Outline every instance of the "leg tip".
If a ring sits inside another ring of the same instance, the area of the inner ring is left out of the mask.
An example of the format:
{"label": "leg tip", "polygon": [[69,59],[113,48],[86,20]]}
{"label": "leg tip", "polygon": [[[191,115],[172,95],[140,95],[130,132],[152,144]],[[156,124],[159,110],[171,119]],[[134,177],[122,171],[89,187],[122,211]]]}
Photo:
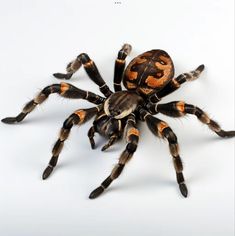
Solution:
{"label": "leg tip", "polygon": [[6,124],[12,124],[17,122],[16,118],[14,117],[8,117],[3,119],[0,121]]}
{"label": "leg tip", "polygon": [[225,138],[230,138],[235,137],[235,131],[226,131],[222,130],[218,132],[216,132],[220,137]]}
{"label": "leg tip", "polygon": [[128,55],[129,53],[130,55],[130,53],[132,50],[132,46],[130,44],[126,43],[123,45],[124,50],[126,50]]}
{"label": "leg tip", "polygon": [[94,149],[95,149],[95,142],[91,142],[91,148]]}
{"label": "leg tip", "polygon": [[205,65],[203,64],[201,64],[201,66],[200,64],[196,70],[197,71],[201,72],[200,73],[205,69]]}
{"label": "leg tip", "polygon": [[182,183],[180,184],[179,185],[180,191],[182,195],[186,198],[187,198],[188,194],[187,186],[183,183]]}
{"label": "leg tip", "polygon": [[102,147],[101,150],[101,151],[105,151],[108,147],[106,145]]}
{"label": "leg tip", "polygon": [[93,191],[91,193],[89,196],[89,199],[93,199],[98,197],[102,192],[103,194],[104,188],[101,186],[97,188]]}
{"label": "leg tip", "polygon": [[65,74],[59,73],[55,73],[52,75],[58,79],[64,79],[65,78]]}
{"label": "leg tip", "polygon": [[49,166],[44,170],[42,177],[43,180],[47,179],[49,177],[53,170],[53,167]]}
{"label": "leg tip", "polygon": [[67,74],[59,73],[55,73],[52,75],[58,79],[67,79],[67,80],[71,78],[72,77],[72,73]]}

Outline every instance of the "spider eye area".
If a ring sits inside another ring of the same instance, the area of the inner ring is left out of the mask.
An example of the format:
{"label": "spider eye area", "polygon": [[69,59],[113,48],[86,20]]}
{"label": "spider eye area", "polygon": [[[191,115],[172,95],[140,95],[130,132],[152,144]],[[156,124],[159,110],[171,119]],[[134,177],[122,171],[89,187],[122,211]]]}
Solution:
{"label": "spider eye area", "polygon": [[114,93],[108,98],[107,99],[104,104],[104,110],[107,116],[113,117],[113,118],[117,119],[121,119],[127,116],[135,110],[140,100],[140,97],[135,93],[131,93],[128,91],[121,91]]}
{"label": "spider eye area", "polygon": [[136,106],[125,109],[121,111],[118,106],[117,108],[116,106],[116,109],[110,109],[109,103],[106,101],[104,106],[104,110],[107,116],[112,117],[116,119],[121,119],[127,116],[132,112],[133,112],[134,109],[135,111]]}

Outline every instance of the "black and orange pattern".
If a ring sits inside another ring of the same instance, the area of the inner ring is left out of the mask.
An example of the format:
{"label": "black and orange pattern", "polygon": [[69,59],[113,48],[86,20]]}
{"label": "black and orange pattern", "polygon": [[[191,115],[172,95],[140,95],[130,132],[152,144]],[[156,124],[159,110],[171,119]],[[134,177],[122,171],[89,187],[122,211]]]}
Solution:
{"label": "black and orange pattern", "polygon": [[148,96],[161,89],[173,78],[174,74],[174,66],[172,61],[169,55],[165,51],[161,50],[152,50],[147,52],[146,52],[133,59],[127,67],[125,73],[123,82],[125,87],[129,90],[134,90],[141,95]]}
{"label": "black and orange pattern", "polygon": [[[120,176],[126,165],[131,159],[137,148],[140,136],[140,132],[138,128],[138,121],[146,122],[148,127],[154,135],[167,141],[169,145],[169,149],[172,159],[180,192],[184,197],[188,197],[188,191],[183,173],[183,166],[181,157],[179,153],[179,146],[176,134],[166,122],[153,116],[159,113],[172,117],[180,117],[190,114],[196,116],[200,122],[206,125],[219,136],[223,138],[235,137],[235,131],[224,131],[217,122],[213,120],[202,110],[198,107],[181,101],[176,101],[159,105],[160,100],[164,97],[180,88],[183,83],[197,79],[204,69],[204,65],[200,65],[194,70],[174,77],[174,66],[170,56],[163,50],[154,50],[148,51],[136,57],[126,66],[126,58],[130,54],[132,47],[128,44],[124,44],[118,53],[114,66],[114,76],[113,80],[114,94],[109,88],[101,76],[95,63],[86,53],[79,54],[76,59],[72,61],[68,64],[66,69],[67,73],[55,73],[54,76],[59,79],[68,79],[83,66],[88,76],[99,88],[104,97],[91,92],[80,89],[68,83],[53,84],[46,87],[33,99],[26,104],[17,116],[4,118],[2,122],[10,124],[20,122],[39,105],[43,103],[51,94],[55,93],[63,97],[71,99],[83,99],[96,105],[96,107],[85,109],[79,109],[74,112],[65,120],[61,129],[57,140],[52,149],[52,156],[46,168],[43,173],[42,178],[47,180],[56,166],[65,142],[68,138],[71,130],[74,125],[82,125],[93,117],[95,117],[92,125],[88,132],[88,137],[93,150],[96,146],[94,137],[96,132],[109,140],[101,149],[103,152],[109,148],[122,138],[125,138],[127,144],[118,161],[107,178],[89,195],[90,199],[96,198],[105,191],[112,182]],[[122,82],[127,90],[122,91]]]}

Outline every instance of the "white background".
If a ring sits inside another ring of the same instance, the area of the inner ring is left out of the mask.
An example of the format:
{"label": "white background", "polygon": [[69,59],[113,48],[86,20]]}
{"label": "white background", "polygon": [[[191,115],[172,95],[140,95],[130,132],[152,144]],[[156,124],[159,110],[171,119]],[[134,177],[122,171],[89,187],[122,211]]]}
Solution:
{"label": "white background", "polygon": [[[1,163],[0,168],[0,235],[7,236],[42,236],[82,235],[89,236],[107,235],[190,236],[232,236],[234,232],[234,139],[224,140],[218,137],[194,117],[175,119],[159,116],[170,124],[177,135],[185,168],[184,172],[189,190],[189,197],[185,200],[179,192],[167,143],[154,137],[143,122],[140,126],[141,136],[138,150],[120,178],[114,182],[106,192],[95,200],[88,200],[89,193],[100,184],[109,174],[125,144],[120,142],[104,153],[99,150],[105,141],[96,134],[97,149],[92,151],[86,134],[91,122],[79,128],[75,127],[60,157],[58,166],[48,180],[42,182],[41,175],[49,160],[52,148],[64,119],[76,109],[92,106],[85,101],[71,101],[52,95],[47,102],[32,113],[21,124],[13,125],[0,124]],[[0,75],[1,80],[0,109],[1,118],[18,114],[25,103],[34,97],[38,91],[47,85],[59,82],[50,75],[57,71],[64,72],[65,64],[82,52],[87,52],[96,63],[107,84],[112,87],[114,61],[118,51],[125,41],[133,45],[133,51],[128,59],[150,49],[159,48],[166,50],[175,62],[176,74],[190,71],[203,62],[207,68],[198,81],[185,84],[182,88],[162,101],[184,100],[205,109],[226,130],[234,129],[234,5],[232,0],[144,0],[140,1],[128,0],[121,0],[121,4],[115,4],[114,0],[85,1],[77,0],[59,1],[1,0],[0,5]],[[98,93],[98,88],[88,78],[82,68],[71,80],[74,85]]]}

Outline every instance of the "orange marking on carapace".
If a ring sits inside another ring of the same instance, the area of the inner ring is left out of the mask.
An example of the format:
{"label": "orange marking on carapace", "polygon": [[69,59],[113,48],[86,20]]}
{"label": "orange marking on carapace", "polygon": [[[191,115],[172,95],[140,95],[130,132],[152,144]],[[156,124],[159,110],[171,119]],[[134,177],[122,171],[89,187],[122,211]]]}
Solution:
{"label": "orange marking on carapace", "polygon": [[142,58],[146,57],[150,57],[154,54],[151,52],[146,52],[142,54],[141,53],[141,57],[144,57]]}
{"label": "orange marking on carapace", "polygon": [[177,110],[183,113],[184,113],[185,109],[185,103],[181,101],[180,101],[178,102],[177,102],[176,106]]}
{"label": "orange marking on carapace", "polygon": [[138,86],[136,84],[126,81],[127,88],[130,89],[134,89]]}
{"label": "orange marking on carapace", "polygon": [[133,80],[137,79],[138,73],[138,72],[129,71],[128,74],[128,78],[129,80]]}
{"label": "orange marking on carapace", "polygon": [[137,60],[135,62],[139,64],[141,64],[147,61],[147,59],[139,57],[135,59]]}
{"label": "orange marking on carapace", "polygon": [[79,116],[80,119],[79,124],[83,122],[85,118],[86,112],[83,110],[79,110],[74,113],[78,116]]}
{"label": "orange marking on carapace", "polygon": [[138,88],[139,91],[144,94],[147,95],[153,92],[154,90],[150,88],[140,88],[142,87]]}
{"label": "orange marking on carapace", "polygon": [[63,94],[68,90],[69,90],[70,87],[69,84],[65,83],[61,83],[60,86],[61,94]]}
{"label": "orange marking on carapace", "polygon": [[148,84],[147,85],[153,88],[155,88],[162,87],[168,79],[168,78],[165,77],[157,79],[153,76],[148,76],[146,80],[144,81]]}
{"label": "orange marking on carapace", "polygon": [[171,59],[162,55],[158,57],[160,58],[160,59],[164,64],[159,63],[161,62],[156,62],[155,65],[158,69],[162,70],[163,74],[161,78],[159,80],[161,81],[157,82],[160,84],[156,87],[159,87],[160,85],[160,87],[165,85],[171,78],[173,67],[171,60]]}
{"label": "orange marking on carapace", "polygon": [[161,61],[162,62],[156,62],[155,64],[159,69],[164,70],[168,69],[172,69],[172,64],[171,59],[162,55],[160,55],[159,58]]}
{"label": "orange marking on carapace", "polygon": [[161,55],[160,54],[159,59],[166,65],[167,64],[171,64],[171,59],[168,57]]}
{"label": "orange marking on carapace", "polygon": [[163,130],[168,127],[168,124],[162,121],[161,122],[157,124],[157,129],[160,135],[161,133],[162,135]]}

